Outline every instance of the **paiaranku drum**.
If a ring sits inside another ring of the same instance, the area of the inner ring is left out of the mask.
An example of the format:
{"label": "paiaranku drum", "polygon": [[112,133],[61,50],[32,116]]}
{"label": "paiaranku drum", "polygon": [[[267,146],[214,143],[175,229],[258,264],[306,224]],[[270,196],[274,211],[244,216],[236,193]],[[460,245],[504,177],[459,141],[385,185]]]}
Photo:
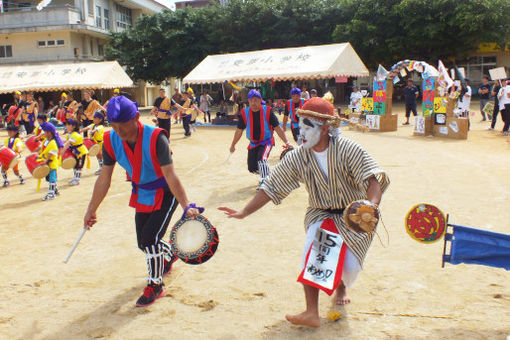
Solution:
{"label": "paiaranku drum", "polygon": [[217,231],[205,217],[201,215],[197,215],[194,219],[188,218],[179,220],[173,227],[170,233],[170,243],[172,247],[172,253],[186,263],[196,265],[201,264],[207,261],[213,256],[217,249],[219,242],[219,237]]}
{"label": "paiaranku drum", "polygon": [[62,156],[61,167],[64,169],[73,169],[76,165],[76,159],[72,152],[70,150],[66,150],[65,154]]}
{"label": "paiaranku drum", "polygon": [[0,164],[1,164],[3,168],[14,168],[18,163],[18,155],[11,149],[7,147],[0,147]]}
{"label": "paiaranku drum", "polygon": [[99,144],[95,142],[88,138],[86,138],[85,140],[84,138],[83,144],[87,147],[89,156],[92,157],[94,157],[98,155],[101,150],[101,148]]}
{"label": "paiaranku drum", "polygon": [[25,144],[30,151],[30,152],[34,152],[41,146],[41,142],[37,140],[37,136],[32,136],[25,141]]}
{"label": "paiaranku drum", "polygon": [[50,171],[49,167],[44,160],[38,159],[38,153],[34,153],[26,157],[25,162],[27,168],[34,178],[38,179],[42,179],[48,175]]}

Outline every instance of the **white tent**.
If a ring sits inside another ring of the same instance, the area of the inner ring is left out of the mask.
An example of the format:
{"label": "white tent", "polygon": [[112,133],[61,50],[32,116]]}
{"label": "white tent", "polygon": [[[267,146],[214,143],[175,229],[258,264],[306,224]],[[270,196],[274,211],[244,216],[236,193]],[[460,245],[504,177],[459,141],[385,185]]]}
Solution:
{"label": "white tent", "polygon": [[360,58],[349,43],[309,46],[293,48],[274,49],[218,55],[209,55],[183,79],[183,83],[190,84],[197,84],[218,83],[226,81],[264,81],[271,79],[277,81],[286,80],[332,78],[338,76],[357,77],[368,76],[369,72]]}
{"label": "white tent", "polygon": [[16,90],[25,91],[47,91],[68,90],[91,89],[106,89],[119,87],[130,87],[134,85],[130,78],[116,61],[98,62],[54,64],[25,65],[13,66],[0,66],[0,94],[12,92]]}

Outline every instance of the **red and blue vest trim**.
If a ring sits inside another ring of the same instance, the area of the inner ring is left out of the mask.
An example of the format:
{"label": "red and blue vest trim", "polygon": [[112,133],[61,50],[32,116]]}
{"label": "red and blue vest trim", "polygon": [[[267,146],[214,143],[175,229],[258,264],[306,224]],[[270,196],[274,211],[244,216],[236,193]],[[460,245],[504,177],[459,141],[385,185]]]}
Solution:
{"label": "red and blue vest trim", "polygon": [[249,107],[242,110],[242,117],[246,126],[246,137],[251,141],[247,149],[252,149],[258,146],[265,145],[274,145],[273,131],[273,127],[270,123],[270,110],[265,105],[261,105],[260,111],[263,114],[260,114],[260,138],[257,140],[255,140],[254,135],[254,125],[253,112]]}
{"label": "red and blue vest trim", "polygon": [[166,134],[166,130],[150,126],[144,125],[138,121],[139,132],[137,141],[133,151],[113,130],[104,133],[104,146],[109,155],[117,161],[126,171],[130,178],[133,187],[131,196],[129,206],[136,208],[136,212],[152,212],[160,209],[164,195],[164,190],[168,185],[161,170],[157,156],[156,146],[158,137],[161,132]]}
{"label": "red and blue vest trim", "polygon": [[[296,111],[295,110],[292,99],[291,99],[287,101],[289,109],[289,114],[291,121],[291,127],[294,128],[298,128],[299,126],[299,118]],[[301,109],[305,102],[305,99],[301,98],[299,104],[299,109],[300,107]]]}

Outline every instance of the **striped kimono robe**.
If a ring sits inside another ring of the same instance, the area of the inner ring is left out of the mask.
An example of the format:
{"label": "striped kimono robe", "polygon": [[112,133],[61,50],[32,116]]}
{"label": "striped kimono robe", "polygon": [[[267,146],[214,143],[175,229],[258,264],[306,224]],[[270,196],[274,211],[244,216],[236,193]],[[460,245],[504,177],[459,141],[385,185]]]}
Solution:
{"label": "striped kimono robe", "polygon": [[315,222],[330,218],[334,219],[337,228],[344,241],[362,265],[367,252],[375,233],[358,233],[347,229],[342,214],[332,214],[326,210],[344,208],[353,201],[367,198],[368,180],[371,176],[375,176],[384,192],[390,183],[389,178],[370,155],[356,142],[342,137],[334,138],[330,136],[328,154],[328,174],[327,179],[322,171],[313,152],[302,147],[302,146],[288,153],[263,182],[261,188],[270,198],[274,204],[278,204],[303,182],[309,194],[309,204],[305,217],[305,229]]}

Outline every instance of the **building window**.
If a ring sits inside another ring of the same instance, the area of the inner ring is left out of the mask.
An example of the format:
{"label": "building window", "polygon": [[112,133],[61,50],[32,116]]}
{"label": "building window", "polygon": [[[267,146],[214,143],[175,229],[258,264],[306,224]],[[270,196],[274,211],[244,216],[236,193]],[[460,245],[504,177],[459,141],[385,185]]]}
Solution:
{"label": "building window", "polygon": [[93,42],[94,41],[90,40],[90,54],[92,57],[94,53],[93,46]]}
{"label": "building window", "polygon": [[104,11],[104,29],[106,30],[110,30],[110,25],[109,14],[109,10],[105,8]]}
{"label": "building window", "polygon": [[94,0],[88,0],[88,15],[92,17],[94,17]]}
{"label": "building window", "polygon": [[102,28],[102,11],[100,6],[96,6],[96,26],[100,28]]}
{"label": "building window", "polygon": [[10,45],[0,45],[0,58],[7,58],[12,57],[12,46]]}
{"label": "building window", "polygon": [[104,56],[104,49],[103,45],[99,44],[98,45],[98,55],[100,56]]}
{"label": "building window", "polygon": [[46,47],[46,41],[38,41],[37,43],[38,47]]}
{"label": "building window", "polygon": [[64,46],[65,45],[65,41],[62,39],[58,39],[60,40],[53,40],[41,41],[37,41],[37,45],[39,48],[54,47]]}
{"label": "building window", "polygon": [[64,40],[56,40],[57,46],[63,46],[65,44]]}
{"label": "building window", "polygon": [[56,45],[56,44],[55,40],[48,40],[47,42],[47,46],[50,47],[52,47]]}
{"label": "building window", "polygon": [[116,9],[117,13],[116,18],[116,23],[117,27],[126,28],[128,28],[132,26],[132,13],[131,9],[125,7],[120,5],[116,4]]}
{"label": "building window", "polygon": [[465,63],[461,63],[458,67],[464,67],[466,73],[466,77],[470,79],[472,83],[477,84],[481,84],[483,75],[489,75],[489,70],[496,67],[497,60],[496,56],[475,56],[468,59]]}

